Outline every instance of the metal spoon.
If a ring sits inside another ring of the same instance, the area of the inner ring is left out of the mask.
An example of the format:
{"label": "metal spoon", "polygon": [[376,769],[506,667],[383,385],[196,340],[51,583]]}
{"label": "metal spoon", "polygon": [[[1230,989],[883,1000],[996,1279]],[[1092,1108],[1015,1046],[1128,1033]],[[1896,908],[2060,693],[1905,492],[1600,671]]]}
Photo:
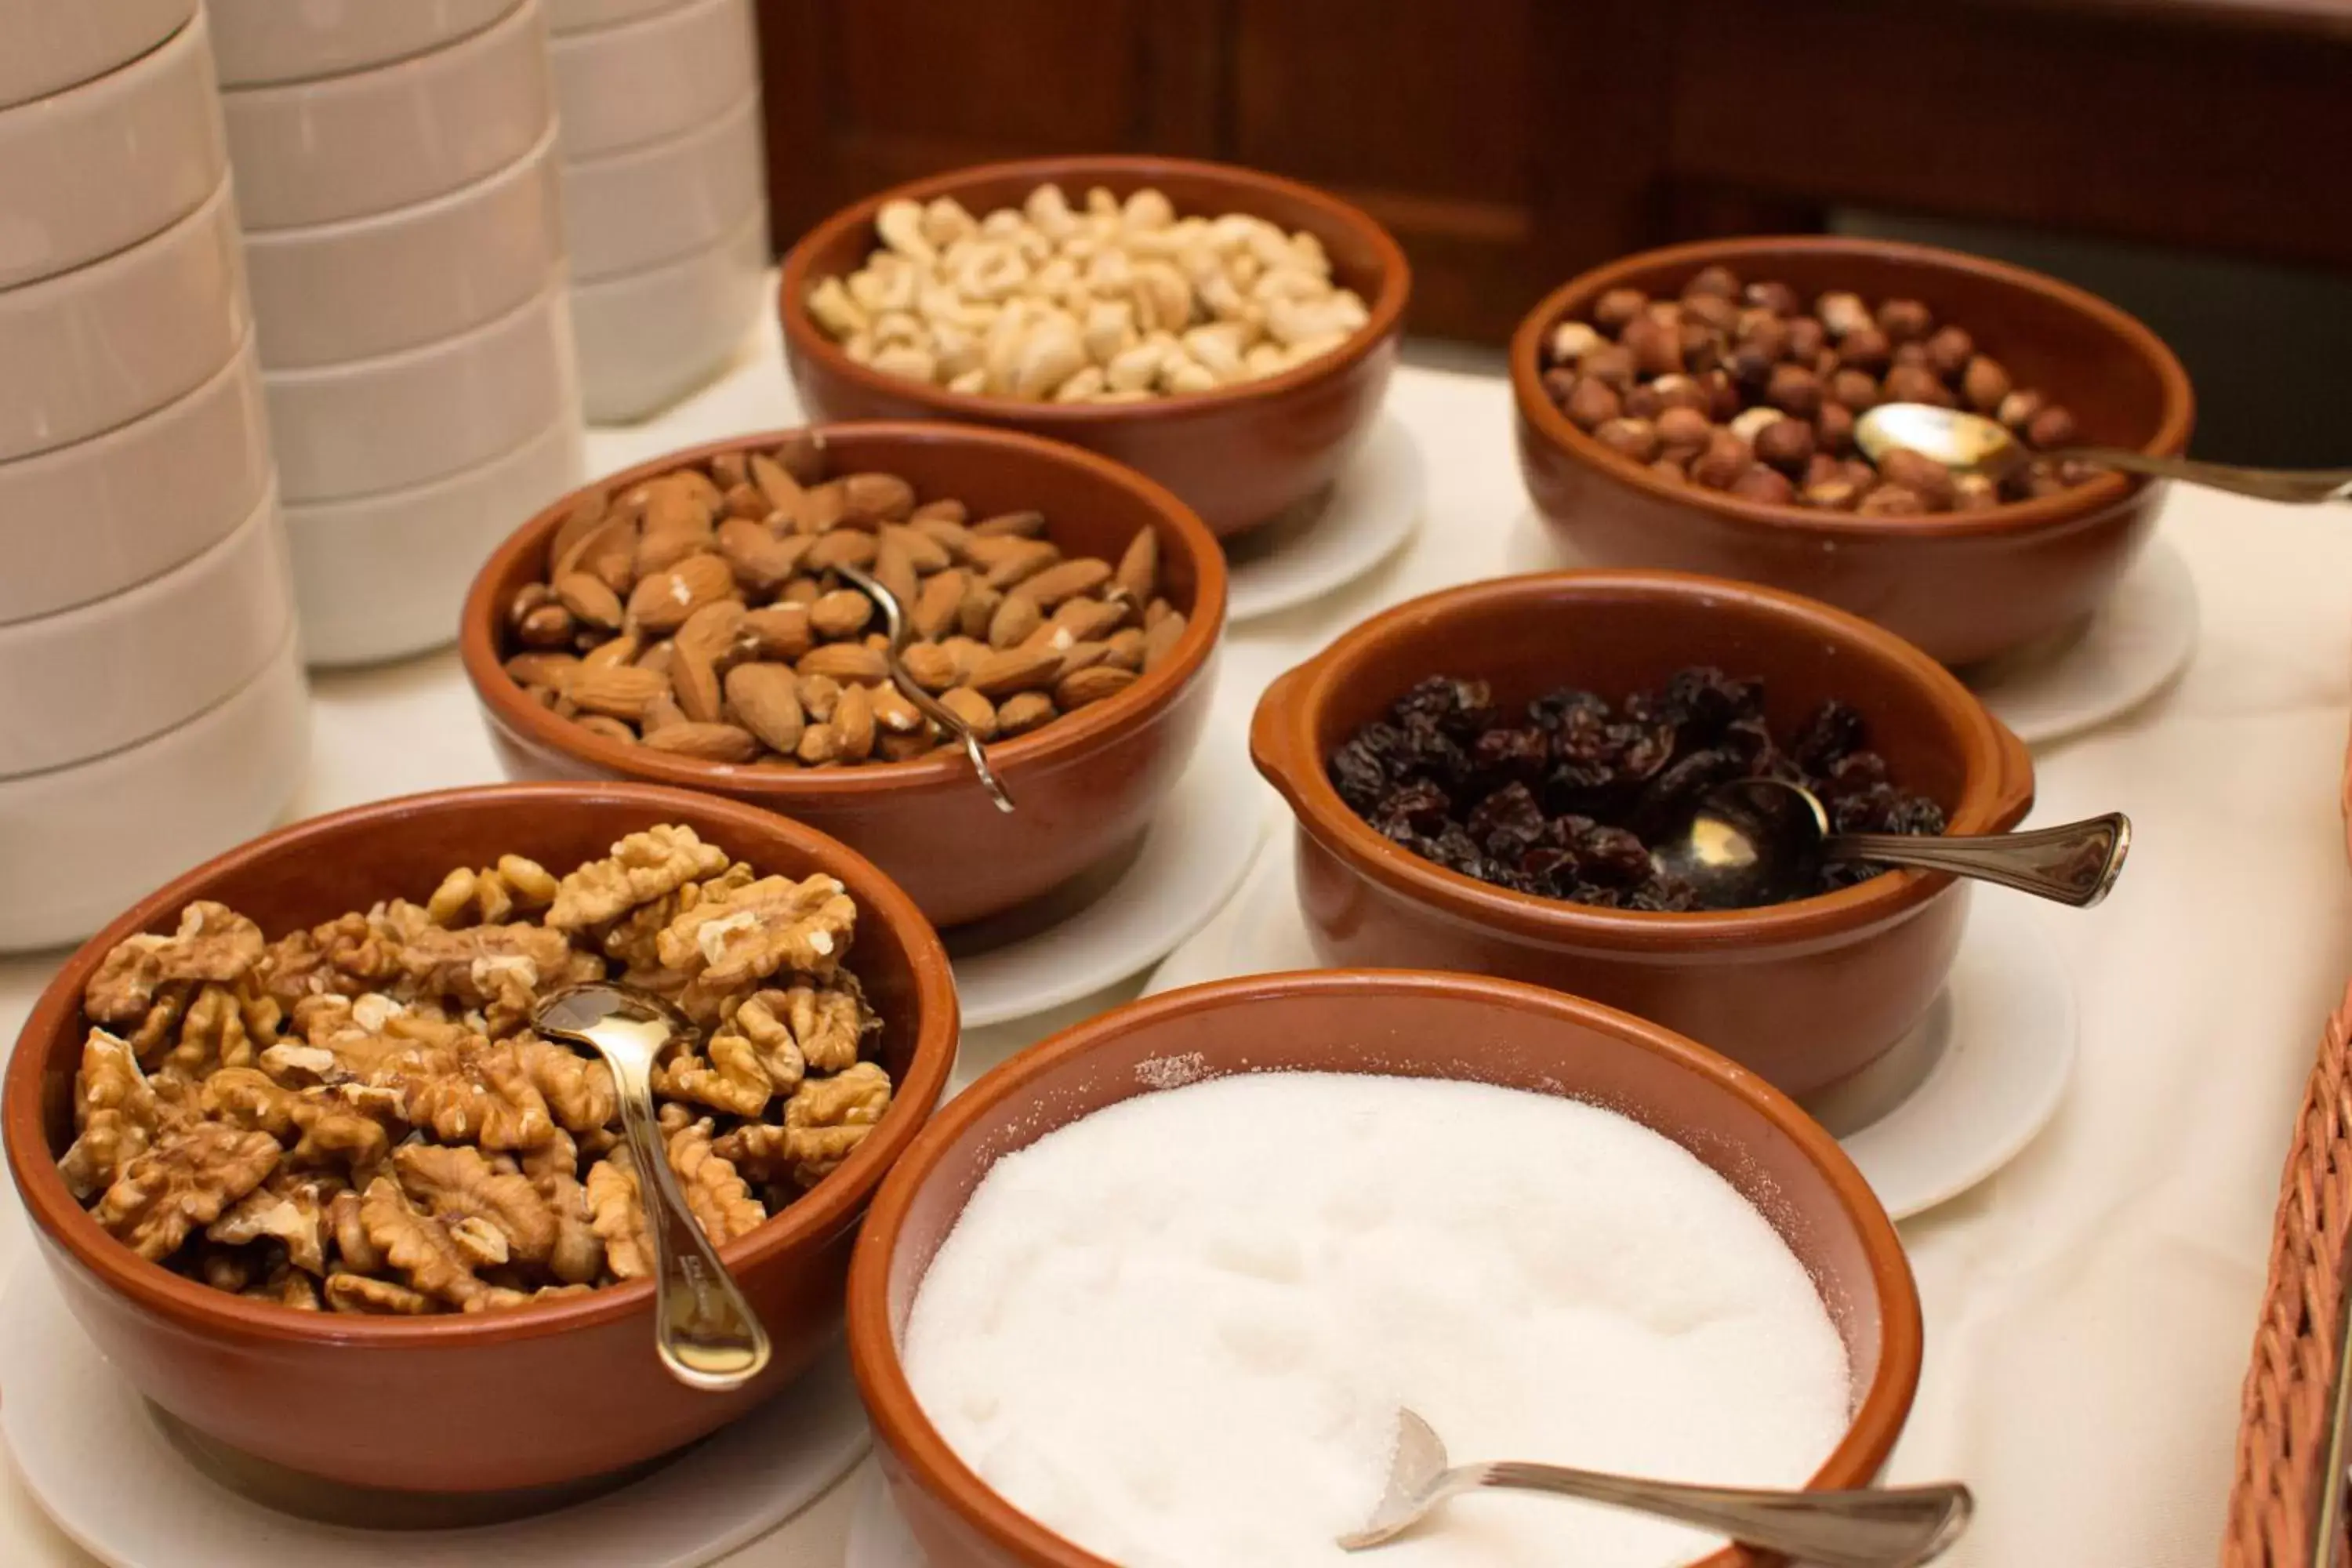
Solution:
{"label": "metal spoon", "polygon": [[884,615],[889,644],[886,658],[893,684],[924,715],[958,738],[988,794],[1000,811],[1010,814],[1016,808],[1008,792],[991,767],[980,737],[964,720],[921,688],[906,668],[900,656],[910,637],[912,626],[896,595],[867,573],[851,564],[840,563],[834,568],[874,600]]}
{"label": "metal spoon", "polygon": [[1862,451],[1874,462],[1895,447],[1911,448],[1958,471],[1974,471],[1998,480],[2037,457],[2076,461],[2121,471],[2181,480],[2262,500],[2301,504],[2352,500],[2352,469],[2285,470],[2242,468],[2109,447],[2074,447],[2034,452],[2000,422],[1979,415],[1924,404],[1895,403],[1874,406],[1857,419],[1853,436]]}
{"label": "metal spoon", "polygon": [[2120,812],[2033,831],[1974,837],[1832,833],[1828,812],[1819,798],[1800,784],[1757,777],[1707,790],[1685,828],[1654,846],[1651,858],[1660,870],[1692,884],[1703,906],[1712,909],[1748,908],[1802,897],[1815,889],[1819,867],[1826,860],[1856,860],[1942,871],[1990,882],[2078,907],[2090,907],[2105,897],[2118,875],[2130,846],[2130,822]]}
{"label": "metal spoon", "polygon": [[1425,1421],[1407,1408],[1399,1411],[1399,1442],[1384,1494],[1363,1529],[1339,1537],[1338,1543],[1349,1552],[1382,1544],[1418,1522],[1454,1495],[1484,1488],[1547,1492],[1671,1520],[1826,1568],[1914,1568],[1935,1558],[1962,1532],[1972,1512],[1972,1500],[1967,1487],[1954,1483],[1911,1488],[1835,1491],[1781,1491],[1693,1486],[1538,1464],[1506,1462],[1450,1467],[1443,1443]]}
{"label": "metal spoon", "polygon": [[761,1373],[771,1358],[768,1334],[686,1205],[664,1148],[649,1079],[655,1059],[672,1040],[697,1031],[663,999],[632,986],[600,983],[570,987],[539,1001],[533,1021],[541,1034],[592,1047],[612,1069],[654,1253],[656,1296],[656,1344],[661,1359],[674,1378],[698,1389],[725,1391],[740,1387]]}

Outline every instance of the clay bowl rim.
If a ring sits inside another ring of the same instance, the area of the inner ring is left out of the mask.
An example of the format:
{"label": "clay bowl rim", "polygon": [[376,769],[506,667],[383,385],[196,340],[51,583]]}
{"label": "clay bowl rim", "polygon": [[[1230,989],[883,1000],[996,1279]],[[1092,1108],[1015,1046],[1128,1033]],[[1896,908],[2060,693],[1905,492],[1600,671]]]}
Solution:
{"label": "clay bowl rim", "polygon": [[499,544],[475,575],[463,605],[458,643],[461,663],[477,697],[499,724],[529,742],[623,779],[780,802],[844,802],[881,792],[977,784],[961,751],[947,747],[915,759],[814,768],[721,763],[668,754],[596,735],[530,700],[505,670],[499,648],[503,616],[496,587],[524,558],[542,550],[576,500],[592,490],[614,491],[712,456],[769,447],[799,434],[959,447],[971,461],[1011,449],[1073,468],[1134,494],[1180,539],[1193,573],[1193,600],[1185,631],[1167,661],[1124,690],[1017,737],[986,743],[991,764],[1003,773],[1099,751],[1154,721],[1206,669],[1226,619],[1227,575],[1223,552],[1197,513],[1162,485],[1129,467],[1077,447],[1018,431],[919,420],[836,422],[739,435],[670,450],[569,491],[545,506]]}
{"label": "clay bowl rim", "polygon": [[[902,1458],[919,1485],[1015,1561],[1055,1568],[1116,1568],[1018,1510],[963,1462],[929,1420],[911,1389],[888,1319],[888,1276],[908,1213],[942,1158],[980,1122],[1074,1060],[1118,1038],[1169,1019],[1277,996],[1325,994],[1444,996],[1528,1012],[1592,1029],[1622,1045],[1664,1058],[1741,1102],[1791,1141],[1827,1181],[1858,1236],[1881,1303],[1879,1368],[1853,1406],[1846,1434],[1805,1484],[1810,1490],[1867,1486],[1878,1473],[1908,1418],[1921,1372],[1925,1331],[1916,1287],[1899,1233],[1843,1149],[1794,1101],[1759,1076],[1677,1033],[1604,1005],[1524,983],[1456,973],[1350,968],[1241,977],[1206,983],[1132,1002],[1060,1031],[993,1068],[940,1110],[893,1168],[869,1209],[853,1256],[848,1287],[847,1337],[853,1370],[880,1444]],[[1740,1568],[1770,1560],[1735,1545],[1699,1560],[1692,1568]]]}
{"label": "clay bowl rim", "polygon": [[255,1342],[319,1342],[388,1351],[485,1346],[550,1337],[653,1311],[653,1281],[631,1280],[573,1297],[491,1312],[404,1319],[300,1311],[237,1297],[173,1273],[107,1234],[66,1188],[44,1126],[41,1082],[55,1038],[79,1024],[83,986],[106,952],[125,937],[164,925],[227,872],[289,851],[328,850],[354,834],[392,831],[409,817],[489,807],[614,803],[645,809],[650,821],[677,820],[676,812],[717,820],[740,841],[783,842],[841,877],[858,897],[861,921],[877,921],[896,931],[910,956],[918,1026],[907,1071],[877,1130],[842,1166],[777,1215],[719,1250],[738,1279],[789,1248],[817,1240],[848,1224],[936,1108],[956,1058],[961,1016],[945,949],[909,898],[869,860],[825,834],[759,807],[710,795],[624,781],[469,785],[373,802],[310,818],[257,837],[198,866],[141,900],[78,948],[44,989],[11,1050],[0,1121],[9,1170],[39,1235],[119,1297],[184,1332]]}
{"label": "clay bowl rim", "polygon": [[[946,418],[990,422],[1011,420],[1076,441],[1169,415],[1209,413],[1272,400],[1349,373],[1401,332],[1412,286],[1410,263],[1396,238],[1367,211],[1318,186],[1240,165],[1171,156],[1109,153],[1051,156],[988,162],[902,183],[845,206],[806,232],[782,258],[778,286],[778,310],[789,355],[807,357],[868,394],[922,405]],[[1147,183],[1171,173],[1220,184],[1236,194],[1229,212],[1254,212],[1249,197],[1278,195],[1314,209],[1333,228],[1347,230],[1378,257],[1380,287],[1367,302],[1369,320],[1337,349],[1272,376],[1196,393],[1173,394],[1128,404],[1066,404],[950,392],[941,385],[881,373],[853,360],[810,319],[806,304],[814,258],[856,229],[871,230],[879,207],[889,201],[955,195],[980,183],[1002,179],[1084,185],[1108,175]]]}
{"label": "clay bowl rim", "polygon": [[1542,390],[1543,343],[1554,325],[1630,277],[1661,268],[1695,270],[1712,264],[1766,266],[1786,254],[1868,258],[1967,275],[2034,293],[2084,318],[2119,341],[2153,371],[2161,387],[2162,415],[2140,450],[2162,457],[2183,452],[2194,417],[2194,396],[2187,373],[2168,346],[2138,319],[2087,291],[2037,271],[1944,247],[1904,242],[1830,236],[1761,236],[1687,243],[1630,254],[1578,275],[1548,294],[1521,321],[1509,344],[1509,379],[1521,424],[1558,451],[1658,500],[1697,510],[1727,521],[1767,529],[1841,536],[1950,538],[2030,532],[2079,523],[2155,480],[2110,472],[2059,493],[1979,510],[1891,518],[1753,501],[1693,484],[1670,481],[1610,451],[1568,419]]}
{"label": "clay bowl rim", "polygon": [[1354,626],[1318,653],[1269,682],[1252,720],[1252,761],[1284,798],[1298,826],[1356,872],[1422,908],[1474,929],[1496,929],[1540,945],[1632,952],[1712,952],[1771,948],[1853,932],[1895,919],[1927,902],[1952,883],[1951,874],[1893,868],[1845,889],[1754,909],[1683,912],[1612,910],[1512,891],[1445,868],[1387,840],[1350,808],[1331,784],[1315,738],[1316,717],[1333,690],[1351,678],[1373,646],[1432,637],[1442,629],[1502,605],[1567,595],[1635,596],[1706,615],[1726,600],[1760,609],[1793,634],[1816,637],[1895,668],[1952,721],[1965,743],[1965,787],[1948,819],[1947,834],[2002,832],[2021,819],[2034,797],[2029,749],[1943,666],[1894,634],[1832,606],[1784,591],[1695,574],[1657,569],[1573,570],[1509,576],[1457,585],[1407,601]]}

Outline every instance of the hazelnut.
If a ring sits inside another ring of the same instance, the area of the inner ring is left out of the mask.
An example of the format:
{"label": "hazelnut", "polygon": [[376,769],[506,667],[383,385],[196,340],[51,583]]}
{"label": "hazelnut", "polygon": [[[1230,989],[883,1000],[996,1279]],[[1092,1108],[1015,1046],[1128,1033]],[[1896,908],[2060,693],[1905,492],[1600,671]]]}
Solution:
{"label": "hazelnut", "polygon": [[1654,426],[1646,418],[1621,417],[1605,422],[1592,432],[1594,438],[1620,455],[1647,464],[1658,455],[1659,440]]}
{"label": "hazelnut", "polygon": [[1877,377],[1867,372],[1857,369],[1842,369],[1834,374],[1830,383],[1830,395],[1837,404],[1858,415],[1874,405],[1879,399],[1879,382]]}
{"label": "hazelnut", "polygon": [[1916,300],[1895,299],[1883,301],[1876,311],[1877,325],[1890,339],[1897,343],[1926,340],[1934,329],[1934,317],[1927,306]]}
{"label": "hazelnut", "polygon": [[1815,314],[1830,333],[1841,339],[1849,333],[1870,325],[1871,318],[1868,309],[1859,295],[1849,291],[1832,291],[1822,294],[1815,302]]}
{"label": "hazelnut", "polygon": [[1891,356],[1891,364],[1927,367],[1927,358],[1925,343],[1918,342],[1897,342]]}
{"label": "hazelnut", "polygon": [[1679,341],[1685,367],[1693,371],[1703,371],[1714,368],[1722,363],[1729,346],[1722,331],[1695,321],[1685,321],[1678,330]]}
{"label": "hazelnut", "polygon": [[1785,345],[1785,335],[1775,337],[1759,334],[1734,346],[1727,362],[1727,369],[1739,384],[1759,389],[1766,382],[1774,367],[1780,363]]}
{"label": "hazelnut", "polygon": [[1753,463],[1752,454],[1747,441],[1731,430],[1719,427],[1710,437],[1706,447],[1690,466],[1691,478],[1699,485],[1719,490],[1727,490]]}
{"label": "hazelnut", "polygon": [[1580,363],[1579,368],[1584,378],[1600,380],[1622,392],[1633,384],[1636,375],[1636,365],[1632,353],[1620,344],[1607,343],[1589,353]]}
{"label": "hazelnut", "polygon": [[1580,321],[1568,321],[1560,323],[1553,330],[1548,343],[1549,357],[1555,364],[1574,364],[1591,350],[1600,346],[1606,341],[1591,325]]}
{"label": "hazelnut", "polygon": [[1979,354],[1968,360],[1961,377],[1962,395],[1969,406],[1982,414],[1992,415],[2009,395],[2011,384],[2008,373],[1998,362],[1986,355]]}
{"label": "hazelnut", "polygon": [[1784,474],[1761,463],[1753,463],[1730,487],[1731,493],[1749,500],[1769,504],[1786,505],[1794,502],[1794,488]]}
{"label": "hazelnut", "polygon": [[1942,510],[1951,505],[1955,495],[1955,478],[1946,466],[1920,452],[1896,447],[1881,455],[1877,466],[1882,479],[1888,485],[1908,490],[1918,497],[1928,510]]}
{"label": "hazelnut", "polygon": [[1696,323],[1728,335],[1738,330],[1742,313],[1740,308],[1728,296],[1710,293],[1686,294],[1683,302],[1685,324]]}
{"label": "hazelnut", "polygon": [[1806,487],[1843,479],[1843,466],[1839,459],[1826,452],[1816,450],[1808,462],[1802,479],[1802,484]]}
{"label": "hazelnut", "polygon": [[1752,443],[1765,427],[1787,417],[1779,409],[1760,405],[1744,411],[1728,422],[1727,428],[1744,443]]}
{"label": "hazelnut", "polygon": [[1663,448],[1669,452],[1695,452],[1706,447],[1714,428],[1705,411],[1686,406],[1669,406],[1656,417],[1654,426]]}
{"label": "hazelnut", "polygon": [[1808,483],[1801,492],[1800,499],[1806,504],[1825,510],[1853,510],[1862,498],[1862,493],[1851,482],[1842,478],[1831,478],[1816,483]]}
{"label": "hazelnut", "polygon": [[1680,374],[1667,374],[1660,377],[1649,384],[1664,407],[1706,410],[1711,405],[1711,397],[1707,390],[1695,377]]}
{"label": "hazelnut", "polygon": [[1730,269],[1721,265],[1712,265],[1701,269],[1683,287],[1682,297],[1686,306],[1696,298],[1711,298],[1728,301],[1736,300],[1739,292],[1739,280]]}
{"label": "hazelnut", "polygon": [[1736,416],[1742,406],[1739,391],[1729,372],[1720,368],[1702,374],[1700,383],[1709,395],[1708,414],[1716,422],[1722,423]]}
{"label": "hazelnut", "polygon": [[1927,508],[1916,494],[1898,485],[1882,484],[1860,498],[1856,510],[1863,515],[1916,515],[1924,513]]}
{"label": "hazelnut", "polygon": [[1748,284],[1742,294],[1747,303],[1783,317],[1793,316],[1801,309],[1801,302],[1795,290],[1786,284],[1776,280],[1767,280]]}
{"label": "hazelnut", "polygon": [[1578,378],[1563,407],[1570,422],[1590,432],[1607,421],[1619,417],[1623,411],[1622,399],[1617,390],[1590,373]]}
{"label": "hazelnut", "polygon": [[2075,440],[2077,433],[2075,422],[2070,412],[2062,405],[2053,404],[2044,407],[2032,416],[2023,432],[2029,444],[2044,450],[2068,446]]}
{"label": "hazelnut", "polygon": [[1877,469],[1866,459],[1857,456],[1842,458],[1841,467],[1843,478],[1855,488],[1858,493],[1865,493],[1880,482]]}
{"label": "hazelnut", "polygon": [[2069,487],[2053,464],[2037,460],[2024,471],[2022,492],[2026,498],[2038,499],[2061,493]]}
{"label": "hazelnut", "polygon": [[1604,291],[1594,304],[1591,313],[1593,324],[1604,333],[1617,334],[1642,314],[1648,302],[1648,297],[1640,290],[1628,288],[1616,288]]}
{"label": "hazelnut", "polygon": [[1653,420],[1665,406],[1664,401],[1656,389],[1654,384],[1645,383],[1634,385],[1623,395],[1622,413],[1628,416]]}
{"label": "hazelnut", "polygon": [[1956,325],[1946,325],[1927,339],[1925,346],[1929,366],[1948,381],[1958,378],[1974,355],[1975,350],[1972,337],[1966,330]]}
{"label": "hazelnut", "polygon": [[1659,458],[1648,465],[1651,472],[1671,482],[1687,483],[1689,479],[1685,464],[1679,458],[1670,456]]}
{"label": "hazelnut", "polygon": [[1815,438],[1812,426],[1799,418],[1783,418],[1765,426],[1754,437],[1753,449],[1759,460],[1790,475],[1801,473],[1808,466],[1814,453]]}
{"label": "hazelnut", "polygon": [[1994,414],[1998,421],[2014,431],[2021,431],[2048,405],[2045,395],[2036,390],[2025,389],[2012,392],[2000,400]]}
{"label": "hazelnut", "polygon": [[1955,477],[1954,510],[1963,511],[1987,510],[2001,504],[1998,488],[1993,480],[1981,474],[1969,473]]}
{"label": "hazelnut", "polygon": [[1883,374],[1889,364],[1893,346],[1887,337],[1874,326],[1864,325],[1841,335],[1835,353],[1841,364],[1874,374]]}
{"label": "hazelnut", "polygon": [[1813,317],[1797,317],[1789,323],[1787,357],[1806,363],[1811,363],[1828,344],[1829,334],[1822,323]]}
{"label": "hazelnut", "polygon": [[1620,337],[1620,345],[1632,353],[1640,374],[1654,376],[1684,369],[1681,341],[1677,330],[1644,314],[1628,323]]}
{"label": "hazelnut", "polygon": [[1665,326],[1678,329],[1683,321],[1684,311],[1681,303],[1675,300],[1654,300],[1645,306],[1643,313]]}
{"label": "hazelnut", "polygon": [[1882,400],[1891,403],[1921,403],[1948,407],[1954,404],[1951,395],[1939,378],[1926,366],[1898,363],[1889,370],[1882,384]]}
{"label": "hazelnut", "polygon": [[1823,404],[1815,420],[1816,443],[1822,448],[1833,452],[1842,452],[1852,445],[1856,416],[1841,403],[1829,402]]}
{"label": "hazelnut", "polygon": [[1840,367],[1837,351],[1832,347],[1824,347],[1815,356],[1812,366],[1815,375],[1825,384]]}
{"label": "hazelnut", "polygon": [[1822,401],[1822,384],[1819,374],[1801,365],[1784,364],[1772,371],[1765,393],[1766,400],[1773,406],[1800,419],[1810,419],[1820,411]]}
{"label": "hazelnut", "polygon": [[1545,393],[1556,405],[1565,408],[1578,381],[1577,374],[1571,369],[1563,365],[1544,370],[1539,379]]}

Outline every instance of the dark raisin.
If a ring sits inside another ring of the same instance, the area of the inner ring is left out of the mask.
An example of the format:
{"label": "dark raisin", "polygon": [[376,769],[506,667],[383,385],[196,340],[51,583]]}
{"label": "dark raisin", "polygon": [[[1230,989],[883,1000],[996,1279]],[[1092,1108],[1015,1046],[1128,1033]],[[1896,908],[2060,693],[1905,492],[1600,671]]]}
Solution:
{"label": "dark raisin", "polygon": [[1859,713],[1844,704],[1833,700],[1823,703],[1804,724],[1790,750],[1801,765],[1811,772],[1824,772],[1864,742],[1864,726]]}
{"label": "dark raisin", "polygon": [[1549,824],[1546,816],[1524,783],[1514,782],[1487,795],[1469,815],[1466,825],[1470,836],[1480,843],[1490,857],[1515,861],[1542,840]]}
{"label": "dark raisin", "polygon": [[1437,833],[1447,824],[1453,803],[1442,789],[1426,780],[1398,786],[1381,798],[1370,819],[1378,831],[1400,842]]}

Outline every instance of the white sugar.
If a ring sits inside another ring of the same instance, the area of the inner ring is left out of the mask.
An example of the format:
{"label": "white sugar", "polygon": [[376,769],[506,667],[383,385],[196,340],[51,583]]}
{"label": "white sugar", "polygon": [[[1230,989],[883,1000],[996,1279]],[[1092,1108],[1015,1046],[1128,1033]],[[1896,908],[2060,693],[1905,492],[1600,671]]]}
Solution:
{"label": "white sugar", "polygon": [[[1381,1490],[1401,1403],[1428,1417],[1458,1460],[1522,1458],[1725,1485],[1799,1486],[1827,1457],[1849,1422],[1850,1381],[1843,1345],[1805,1270],[1757,1209],[1684,1149],[1622,1117],[1570,1100],[1483,1086],[1367,1076],[1272,1074],[1219,1079],[1139,1096],[1062,1129],[993,1167],[936,1258],[909,1316],[904,1358],[917,1396],[952,1447],[1015,1506],[1097,1554],[1132,1568],[1290,1568],[1349,1562],[1332,1538],[1362,1521]],[[1701,1534],[1583,1504],[1487,1492],[1454,1502],[1434,1528],[1380,1552],[1381,1568],[1665,1568],[1695,1560],[1711,1545]]]}

